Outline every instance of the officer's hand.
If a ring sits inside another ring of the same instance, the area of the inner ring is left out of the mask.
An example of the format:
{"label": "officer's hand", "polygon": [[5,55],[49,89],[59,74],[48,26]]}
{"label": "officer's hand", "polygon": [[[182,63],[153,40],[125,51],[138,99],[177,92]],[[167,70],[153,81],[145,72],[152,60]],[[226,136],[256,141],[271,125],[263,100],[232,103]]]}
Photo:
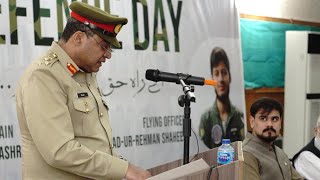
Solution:
{"label": "officer's hand", "polygon": [[130,180],[143,180],[148,178],[152,176],[151,175],[150,172],[147,171],[139,167],[133,165],[129,163],[129,166],[126,174],[125,179]]}

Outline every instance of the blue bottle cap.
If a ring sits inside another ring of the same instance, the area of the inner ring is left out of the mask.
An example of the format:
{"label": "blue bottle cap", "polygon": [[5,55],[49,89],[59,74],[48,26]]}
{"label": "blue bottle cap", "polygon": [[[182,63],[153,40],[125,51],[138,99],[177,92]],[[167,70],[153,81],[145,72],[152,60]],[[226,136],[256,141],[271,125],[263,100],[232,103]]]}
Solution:
{"label": "blue bottle cap", "polygon": [[230,139],[222,139],[222,144],[230,144]]}

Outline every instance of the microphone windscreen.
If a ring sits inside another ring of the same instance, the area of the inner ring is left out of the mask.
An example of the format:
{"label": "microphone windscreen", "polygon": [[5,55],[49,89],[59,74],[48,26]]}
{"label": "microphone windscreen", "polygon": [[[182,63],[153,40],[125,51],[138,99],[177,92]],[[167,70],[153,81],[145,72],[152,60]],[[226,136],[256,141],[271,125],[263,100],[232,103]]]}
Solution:
{"label": "microphone windscreen", "polygon": [[205,86],[206,85],[216,86],[217,82],[218,81],[205,79],[204,82]]}
{"label": "microphone windscreen", "polygon": [[145,77],[147,80],[156,81],[157,78],[156,77],[159,71],[159,70],[148,69],[145,74]]}

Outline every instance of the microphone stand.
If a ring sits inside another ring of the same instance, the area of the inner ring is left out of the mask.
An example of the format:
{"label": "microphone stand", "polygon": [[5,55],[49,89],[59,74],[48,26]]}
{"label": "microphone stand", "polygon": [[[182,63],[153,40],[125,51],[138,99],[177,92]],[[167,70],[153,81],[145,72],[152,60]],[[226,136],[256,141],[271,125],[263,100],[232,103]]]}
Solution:
{"label": "microphone stand", "polygon": [[190,86],[186,85],[184,81],[181,79],[179,79],[183,89],[184,95],[180,95],[178,99],[178,102],[181,107],[184,107],[184,115],[183,126],[184,146],[184,155],[183,164],[185,164],[189,163],[189,145],[191,133],[191,122],[190,115],[191,113],[190,102],[195,102],[196,99],[194,93],[193,95],[194,90],[194,86]]}

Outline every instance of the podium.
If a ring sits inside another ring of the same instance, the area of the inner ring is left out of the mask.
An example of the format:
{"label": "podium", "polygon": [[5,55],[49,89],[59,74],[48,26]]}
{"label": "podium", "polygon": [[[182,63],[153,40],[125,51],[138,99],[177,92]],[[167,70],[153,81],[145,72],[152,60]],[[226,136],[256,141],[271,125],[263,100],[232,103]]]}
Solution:
{"label": "podium", "polygon": [[[235,159],[232,163],[225,165],[217,166],[217,152],[218,148],[214,148],[204,152],[198,154],[198,156],[191,162],[187,164],[183,165],[183,159],[178,160],[174,161],[158,166],[148,169],[152,176],[149,180],[168,180],[172,179],[179,180],[208,180],[206,179],[215,180],[243,180],[243,162],[242,141],[237,141],[232,143],[231,144],[235,151]],[[189,157],[192,159],[194,155]]]}

